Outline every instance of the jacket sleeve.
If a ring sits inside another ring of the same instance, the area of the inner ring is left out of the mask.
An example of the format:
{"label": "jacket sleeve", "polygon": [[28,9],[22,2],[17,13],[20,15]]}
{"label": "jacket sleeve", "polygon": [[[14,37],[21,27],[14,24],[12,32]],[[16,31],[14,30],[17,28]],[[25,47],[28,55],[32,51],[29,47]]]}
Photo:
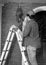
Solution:
{"label": "jacket sleeve", "polygon": [[35,38],[37,37],[38,39],[39,35],[39,31],[38,24],[34,21],[33,20],[32,26],[32,30],[30,34],[30,37]]}

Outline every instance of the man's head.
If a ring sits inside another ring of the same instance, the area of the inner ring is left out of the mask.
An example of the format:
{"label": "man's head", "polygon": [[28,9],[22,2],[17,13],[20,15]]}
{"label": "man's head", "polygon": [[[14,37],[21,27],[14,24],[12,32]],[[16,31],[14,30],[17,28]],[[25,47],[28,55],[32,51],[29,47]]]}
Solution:
{"label": "man's head", "polygon": [[24,20],[25,22],[29,21],[33,18],[34,12],[33,11],[29,11],[26,15]]}
{"label": "man's head", "polygon": [[31,20],[33,18],[34,14],[34,12],[32,11],[30,11],[26,14],[28,18],[29,17]]}
{"label": "man's head", "polygon": [[34,12],[33,11],[30,11],[26,13],[31,16],[32,15],[34,15]]}
{"label": "man's head", "polygon": [[23,26],[25,27],[26,23],[30,21],[32,19],[33,19],[34,12],[33,11],[29,11],[26,15],[23,22]]}

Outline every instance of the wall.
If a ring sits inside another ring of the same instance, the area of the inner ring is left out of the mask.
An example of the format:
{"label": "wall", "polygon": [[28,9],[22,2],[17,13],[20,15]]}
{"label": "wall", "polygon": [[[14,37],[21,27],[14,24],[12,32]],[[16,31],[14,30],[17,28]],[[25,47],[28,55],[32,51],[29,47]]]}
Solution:
{"label": "wall", "polygon": [[0,56],[1,54],[1,28],[2,16],[2,4],[0,4]]}
{"label": "wall", "polygon": [[[15,17],[16,19],[15,15],[17,6],[19,5],[15,3],[7,3],[9,4],[5,4],[4,8],[3,6],[2,15],[2,50],[5,43],[5,41],[7,37],[9,30],[9,29],[13,24],[17,26],[18,26],[18,22],[17,24]],[[11,60],[6,62],[9,62],[5,65],[9,64],[7,65],[16,65],[14,64],[19,65],[21,65],[21,55],[20,50],[18,44],[16,40],[16,36],[15,35],[14,41],[12,43],[12,47],[10,53],[10,57],[9,55],[8,60]],[[13,52],[13,50],[14,50],[14,51]]]}
{"label": "wall", "polygon": [[[4,3],[9,2],[19,2],[17,3],[21,2],[25,2],[34,3],[46,3],[46,0],[2,0],[3,4]],[[0,1],[1,1],[1,0],[0,0]]]}

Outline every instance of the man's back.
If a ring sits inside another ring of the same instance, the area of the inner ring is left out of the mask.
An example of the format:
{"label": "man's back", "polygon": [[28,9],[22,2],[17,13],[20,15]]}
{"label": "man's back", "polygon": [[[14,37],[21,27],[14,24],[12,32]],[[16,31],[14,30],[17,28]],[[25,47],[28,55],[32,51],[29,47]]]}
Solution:
{"label": "man's back", "polygon": [[40,40],[39,35],[39,31],[37,22],[36,22],[32,19],[28,22],[27,23],[25,27],[24,33],[23,33],[25,38],[24,39],[24,44],[26,45],[30,45],[35,47],[39,47],[40,45]]}

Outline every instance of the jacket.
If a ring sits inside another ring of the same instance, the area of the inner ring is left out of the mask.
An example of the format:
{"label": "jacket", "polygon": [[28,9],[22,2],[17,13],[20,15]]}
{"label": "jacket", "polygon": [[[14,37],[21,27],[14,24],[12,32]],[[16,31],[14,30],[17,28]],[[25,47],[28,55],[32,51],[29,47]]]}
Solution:
{"label": "jacket", "polygon": [[39,36],[39,28],[37,22],[35,22],[32,18],[31,20],[27,22],[25,28],[23,32],[24,41],[24,45],[28,46],[29,45],[33,46],[34,47],[39,48],[41,45],[41,40]]}

